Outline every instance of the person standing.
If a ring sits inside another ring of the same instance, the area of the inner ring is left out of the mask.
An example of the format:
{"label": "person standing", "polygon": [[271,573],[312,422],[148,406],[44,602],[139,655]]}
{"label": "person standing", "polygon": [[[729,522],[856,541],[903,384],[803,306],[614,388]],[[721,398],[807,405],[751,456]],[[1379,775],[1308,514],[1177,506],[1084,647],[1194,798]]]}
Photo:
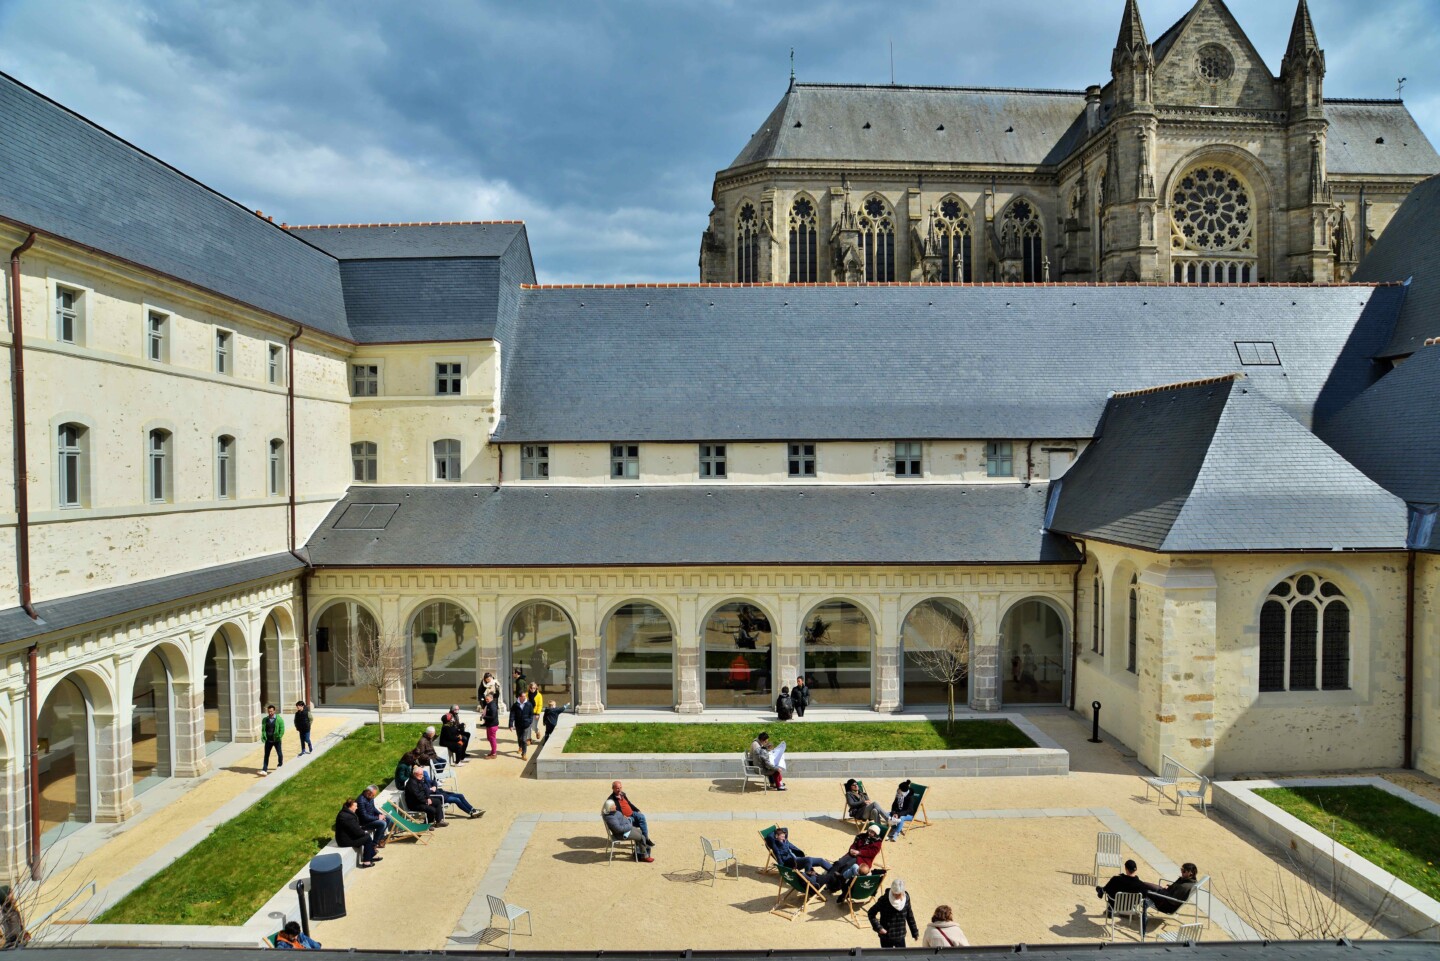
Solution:
{"label": "person standing", "polygon": [[534,720],[534,709],[528,698],[528,693],[522,688],[510,710],[508,724],[509,728],[515,732],[520,753],[522,760],[526,760],[528,751],[527,742],[527,733]]}
{"label": "person standing", "polygon": [[310,707],[304,700],[296,702],[293,720],[293,725],[299,737],[300,745],[299,756],[303,756],[307,753],[315,753],[311,739],[311,733],[313,717]]}
{"label": "person standing", "polygon": [[484,704],[484,698],[487,693],[491,694],[496,700],[497,704],[501,691],[501,685],[491,672],[485,672],[481,683],[477,691],[477,704]]}
{"label": "person standing", "polygon": [[261,776],[268,776],[270,756],[273,750],[277,757],[277,769],[283,765],[283,738],[285,727],[283,719],[277,715],[277,707],[272,704],[266,707],[266,716],[262,720],[262,739],[264,746],[264,752]]}
{"label": "person standing", "polygon": [[512,672],[512,697],[518,698],[519,694],[528,689],[528,680],[521,667],[515,667]]}
{"label": "person standing", "polygon": [[906,947],[905,930],[908,925],[911,937],[919,938],[919,932],[903,880],[897,879],[892,883],[886,896],[878,899],[867,912],[872,928],[880,937],[880,947],[885,948],[902,948]]}
{"label": "person standing", "polygon": [[968,947],[969,943],[963,932],[954,920],[952,907],[945,905],[941,905],[936,908],[922,938],[922,946],[930,948],[941,948]]}
{"label": "person standing", "polygon": [[791,692],[791,698],[795,713],[798,717],[803,718],[810,701],[810,690],[806,682],[806,678],[802,675],[796,679],[796,683]]}
{"label": "person standing", "polygon": [[487,689],[484,693],[482,703],[483,723],[490,748],[489,754],[484,759],[494,759],[497,755],[498,747],[497,743],[498,721],[498,682],[496,691],[492,692]]}
{"label": "person standing", "polygon": [[528,686],[528,697],[531,705],[532,721],[529,729],[526,734],[526,738],[529,743],[537,743],[539,739],[540,722],[542,718],[545,705],[543,694],[538,684],[532,681]]}

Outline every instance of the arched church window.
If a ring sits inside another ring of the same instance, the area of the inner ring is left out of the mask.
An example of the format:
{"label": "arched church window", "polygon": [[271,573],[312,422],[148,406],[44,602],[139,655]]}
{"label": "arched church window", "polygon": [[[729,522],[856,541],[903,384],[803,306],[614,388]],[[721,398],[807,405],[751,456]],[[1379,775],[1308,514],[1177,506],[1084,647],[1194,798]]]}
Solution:
{"label": "arched church window", "polygon": [[1007,209],[1005,214],[1004,237],[1006,259],[1017,259],[1021,261],[1020,279],[1027,283],[1039,283],[1045,281],[1045,265],[1043,231],[1039,213],[1029,201],[1021,199],[1014,202]]}
{"label": "arched church window", "polygon": [[1171,196],[1173,281],[1178,283],[1225,284],[1252,282],[1257,279],[1257,259],[1255,241],[1255,212],[1251,187],[1239,173],[1222,165],[1207,163],[1190,168],[1177,182]]}
{"label": "arched church window", "polygon": [[1260,615],[1259,662],[1259,691],[1264,692],[1315,690],[1345,690],[1350,688],[1350,608],[1340,588],[1316,574],[1301,573],[1282,581],[1272,589]]}
{"label": "arched church window", "polygon": [[792,203],[789,219],[789,250],[790,260],[789,283],[815,283],[818,279],[817,220],[815,204],[809,197],[799,196]]}
{"label": "arched church window", "polygon": [[957,197],[951,196],[941,200],[936,226],[940,236],[941,278],[946,283],[972,283],[972,228],[968,209]]}
{"label": "arched church window", "polygon": [[755,206],[747,201],[742,206],[737,220],[736,239],[736,280],[741,283],[755,283],[759,281],[760,226],[759,219]]}
{"label": "arched church window", "polygon": [[893,282],[895,278],[895,238],[894,219],[885,200],[873,194],[864,203],[858,220],[860,249],[864,260],[865,282]]}

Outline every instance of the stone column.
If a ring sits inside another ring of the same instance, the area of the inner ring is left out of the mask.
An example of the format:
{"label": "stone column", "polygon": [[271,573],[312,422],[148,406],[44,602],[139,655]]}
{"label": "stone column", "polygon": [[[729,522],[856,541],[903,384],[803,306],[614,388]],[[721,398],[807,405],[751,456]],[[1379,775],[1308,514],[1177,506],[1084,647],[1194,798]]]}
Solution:
{"label": "stone column", "polygon": [[[23,773],[24,767],[17,754],[11,757],[0,756],[0,883],[13,887],[28,876],[26,864],[26,826],[28,822],[28,796]],[[23,700],[17,704],[23,708]]]}
{"label": "stone column", "polygon": [[591,595],[577,598],[577,617],[575,643],[575,681],[574,686],[575,708],[576,714],[598,714],[604,711],[604,704],[600,642],[597,632],[597,598]]}
{"label": "stone column", "polygon": [[[248,650],[232,652],[231,661],[230,707],[233,711],[234,725],[232,740],[245,743],[260,741],[260,722],[263,709],[259,704],[258,661],[252,658]],[[223,720],[227,708],[225,690],[220,691],[220,712]]]}
{"label": "stone column", "polygon": [[1142,716],[1138,760],[1158,772],[1164,754],[1200,773],[1211,773],[1214,760],[1214,701],[1216,650],[1216,580],[1213,570],[1205,565],[1165,566],[1156,564],[1141,574],[1139,603],[1140,625],[1139,691]]}
{"label": "stone column", "polygon": [[499,598],[493,594],[476,596],[475,605],[477,614],[476,657],[476,678],[477,690],[485,673],[489,672],[500,682],[501,692],[499,708],[499,714],[502,718],[506,713],[506,693],[509,689],[507,680],[502,674],[504,639],[501,635],[498,616]]}
{"label": "stone column", "polygon": [[[124,717],[113,711],[92,713],[94,742],[93,747],[93,765],[95,809],[90,814],[91,821],[112,823],[126,820],[139,809],[133,795],[133,761],[128,726]],[[80,750],[81,739],[76,739],[76,768],[77,816],[84,821],[82,810],[87,807],[91,797],[90,766]]]}
{"label": "stone column", "polygon": [[675,626],[674,636],[675,640],[674,664],[677,699],[676,712],[683,714],[698,714],[704,710],[703,639],[699,622],[699,598],[695,595],[680,595],[677,606],[678,622]]}
{"label": "stone column", "polygon": [[800,673],[803,652],[801,648],[803,627],[799,594],[786,594],[779,597],[774,609],[778,622],[772,625],[772,660],[771,695],[776,697],[781,686],[789,686]]}
{"label": "stone column", "polygon": [[874,628],[875,633],[872,658],[872,707],[874,711],[892,713],[901,710],[901,644],[899,618],[899,598],[894,596],[878,598],[877,607],[879,619]]}
{"label": "stone column", "polygon": [[174,732],[174,777],[198,777],[210,769],[205,741],[203,684],[190,681],[172,681]]}
{"label": "stone column", "polygon": [[974,644],[971,662],[971,670],[973,678],[973,694],[970,706],[977,711],[998,711],[1001,706],[1000,670],[1001,664],[1001,646],[1004,640],[1000,637],[998,620],[999,598],[998,594],[986,594],[981,596],[974,612],[976,618]]}

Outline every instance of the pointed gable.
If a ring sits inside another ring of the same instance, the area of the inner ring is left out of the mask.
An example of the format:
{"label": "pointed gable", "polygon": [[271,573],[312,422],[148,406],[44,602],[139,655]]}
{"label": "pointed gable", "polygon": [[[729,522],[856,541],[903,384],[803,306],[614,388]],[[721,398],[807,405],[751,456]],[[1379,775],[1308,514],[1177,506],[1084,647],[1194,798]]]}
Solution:
{"label": "pointed gable", "polygon": [[[1157,63],[1155,75],[1155,98],[1158,103],[1199,104],[1260,110],[1283,110],[1275,89],[1274,76],[1223,0],[1199,0],[1190,10],[1155,42],[1154,51]],[[1206,72],[1202,73],[1202,53],[1222,51],[1220,76],[1216,77],[1209,66],[1213,61],[1206,57]]]}

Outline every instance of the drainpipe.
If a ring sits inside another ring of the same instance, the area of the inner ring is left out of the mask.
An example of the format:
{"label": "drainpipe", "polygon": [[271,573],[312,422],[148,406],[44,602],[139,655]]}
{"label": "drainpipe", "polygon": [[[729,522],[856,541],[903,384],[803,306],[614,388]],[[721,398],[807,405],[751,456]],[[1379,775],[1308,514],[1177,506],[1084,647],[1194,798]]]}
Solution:
{"label": "drainpipe", "polygon": [[1027,441],[1027,448],[1026,463],[1027,467],[1026,471],[1025,486],[1029,487],[1033,478],[1033,450],[1034,440]]}
{"label": "drainpipe", "polygon": [[42,878],[40,817],[40,793],[38,757],[38,647],[32,643],[27,654],[29,766],[28,770],[29,820],[29,867],[32,880],[39,882]]}
{"label": "drainpipe", "polygon": [[294,345],[304,331],[298,325],[295,331],[287,340],[286,352],[287,404],[288,516],[287,540],[289,552],[307,565],[300,578],[301,600],[299,639],[301,643],[302,673],[306,703],[311,702],[311,684],[308,601],[308,586],[310,575],[310,563],[297,551],[296,544],[298,527],[297,520],[296,458],[295,443],[295,392],[296,370]]}
{"label": "drainpipe", "polygon": [[503,484],[504,478],[504,450],[503,445],[496,445],[498,458],[497,463],[497,480],[496,484],[497,488]]}
{"label": "drainpipe", "polygon": [[1078,685],[1078,673],[1079,626],[1080,620],[1078,603],[1079,595],[1079,575],[1088,562],[1088,545],[1084,540],[1080,541],[1082,556],[1072,576],[1072,639],[1070,655],[1070,694],[1068,708],[1074,712],[1076,701],[1076,689]]}
{"label": "drainpipe", "polygon": [[1403,743],[1403,768],[1413,769],[1414,697],[1414,680],[1416,676],[1415,653],[1415,584],[1416,551],[1410,550],[1407,557],[1405,631],[1404,712]]}

